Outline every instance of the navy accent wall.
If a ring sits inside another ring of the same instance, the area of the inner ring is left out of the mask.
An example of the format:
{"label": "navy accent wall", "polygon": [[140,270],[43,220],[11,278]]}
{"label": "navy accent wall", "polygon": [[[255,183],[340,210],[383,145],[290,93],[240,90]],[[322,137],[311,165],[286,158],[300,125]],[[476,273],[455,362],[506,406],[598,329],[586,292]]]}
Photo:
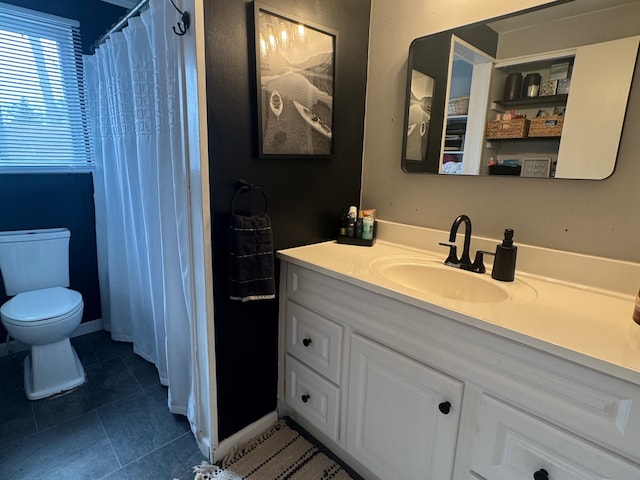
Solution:
{"label": "navy accent wall", "polygon": [[227,276],[229,205],[236,179],[240,178],[263,187],[268,199],[276,250],[334,238],[336,221],[342,207],[359,202],[361,179],[370,0],[271,0],[261,4],[326,27],[337,32],[335,91],[334,96],[334,158],[330,160],[288,159],[257,159],[257,118],[254,43],[253,2],[213,0],[205,2],[207,91],[214,282],[219,438],[223,440],[276,408],[278,301],[235,302],[228,299]]}
{"label": "navy accent wall", "polygon": [[[72,174],[0,174],[0,230],[9,230],[56,227],[67,227],[71,231],[70,254],[70,280],[72,288],[82,293],[85,304],[83,322],[101,318],[101,311],[97,267],[95,228],[95,218],[92,177],[90,173]],[[79,1],[75,0],[1,0],[6,3],[80,21],[83,51],[89,54],[91,45],[126,13],[126,9],[96,0]],[[0,280],[0,305],[7,299],[3,284]],[[6,332],[0,324],[0,343],[4,342]]]}

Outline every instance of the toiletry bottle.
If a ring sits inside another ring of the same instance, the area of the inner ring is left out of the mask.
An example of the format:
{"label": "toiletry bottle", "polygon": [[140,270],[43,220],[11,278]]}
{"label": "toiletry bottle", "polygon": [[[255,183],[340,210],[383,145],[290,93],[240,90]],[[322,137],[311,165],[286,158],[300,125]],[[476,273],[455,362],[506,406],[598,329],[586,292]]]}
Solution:
{"label": "toiletry bottle", "polygon": [[355,236],[355,223],[353,217],[349,216],[348,215],[347,222],[347,227],[346,231],[347,233],[347,237],[352,238]]}
{"label": "toiletry bottle", "polygon": [[355,235],[355,226],[357,214],[357,207],[351,205],[349,208],[347,219],[347,237],[353,238]]}
{"label": "toiletry bottle", "polygon": [[498,244],[496,248],[495,258],[492,270],[491,277],[496,280],[508,282],[514,281],[517,252],[517,248],[513,244],[513,237],[514,231],[511,229],[506,229],[504,233],[504,238],[502,244]]}
{"label": "toiletry bottle", "polygon": [[359,217],[356,221],[355,226],[355,238],[362,238],[363,226],[363,219]]}
{"label": "toiletry bottle", "polygon": [[635,306],[633,314],[633,319],[639,326],[640,324],[640,291],[639,291],[635,301]]}
{"label": "toiletry bottle", "polygon": [[343,210],[340,217],[339,224],[339,236],[346,236],[347,234],[347,211]]}
{"label": "toiletry bottle", "polygon": [[364,216],[363,220],[362,239],[367,240],[372,240],[373,238],[373,232],[374,220],[372,216]]}

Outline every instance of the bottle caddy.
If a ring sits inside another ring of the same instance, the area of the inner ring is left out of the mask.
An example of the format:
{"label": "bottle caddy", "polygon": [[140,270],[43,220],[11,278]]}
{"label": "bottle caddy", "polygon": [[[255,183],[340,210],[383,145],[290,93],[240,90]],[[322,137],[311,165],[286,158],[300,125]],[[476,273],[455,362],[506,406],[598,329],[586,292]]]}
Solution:
{"label": "bottle caddy", "polygon": [[376,227],[375,216],[376,212],[375,209],[363,209],[359,210],[354,206],[350,206],[347,211],[342,214],[340,221],[339,229],[336,242],[346,244],[364,246],[372,246],[375,242],[375,233]]}

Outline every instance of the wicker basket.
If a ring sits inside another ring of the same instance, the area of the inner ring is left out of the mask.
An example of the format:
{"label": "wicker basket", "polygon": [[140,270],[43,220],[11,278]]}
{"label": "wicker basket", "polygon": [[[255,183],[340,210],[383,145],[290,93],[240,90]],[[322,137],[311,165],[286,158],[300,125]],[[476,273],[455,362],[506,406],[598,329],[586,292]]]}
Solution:
{"label": "wicker basket", "polygon": [[487,123],[486,138],[489,139],[501,139],[522,138],[526,138],[529,131],[530,121],[524,117],[519,119],[503,120],[490,121]]}
{"label": "wicker basket", "polygon": [[560,137],[562,132],[564,116],[558,115],[542,117],[532,119],[529,130],[529,137]]}
{"label": "wicker basket", "polygon": [[457,115],[467,115],[469,106],[469,96],[464,96],[460,97],[457,97],[450,100],[448,106],[448,115],[452,116]]}

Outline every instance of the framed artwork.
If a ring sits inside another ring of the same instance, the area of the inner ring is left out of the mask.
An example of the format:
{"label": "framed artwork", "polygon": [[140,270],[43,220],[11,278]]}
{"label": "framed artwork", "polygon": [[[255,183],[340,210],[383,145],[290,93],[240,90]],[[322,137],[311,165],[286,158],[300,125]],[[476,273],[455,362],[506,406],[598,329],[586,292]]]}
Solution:
{"label": "framed artwork", "polygon": [[[427,153],[429,125],[430,125],[431,113],[435,84],[434,78],[412,68],[410,86],[410,91],[405,158],[408,160],[419,161],[425,161]],[[455,144],[456,139],[452,139],[452,144]]]}
{"label": "framed artwork", "polygon": [[521,177],[531,177],[548,178],[550,175],[551,162],[551,158],[524,158],[522,161]]}
{"label": "framed artwork", "polygon": [[256,52],[256,58],[259,158],[284,157],[298,158],[302,157],[329,158],[333,156],[335,60],[336,33],[327,29],[262,6],[254,1]]}

